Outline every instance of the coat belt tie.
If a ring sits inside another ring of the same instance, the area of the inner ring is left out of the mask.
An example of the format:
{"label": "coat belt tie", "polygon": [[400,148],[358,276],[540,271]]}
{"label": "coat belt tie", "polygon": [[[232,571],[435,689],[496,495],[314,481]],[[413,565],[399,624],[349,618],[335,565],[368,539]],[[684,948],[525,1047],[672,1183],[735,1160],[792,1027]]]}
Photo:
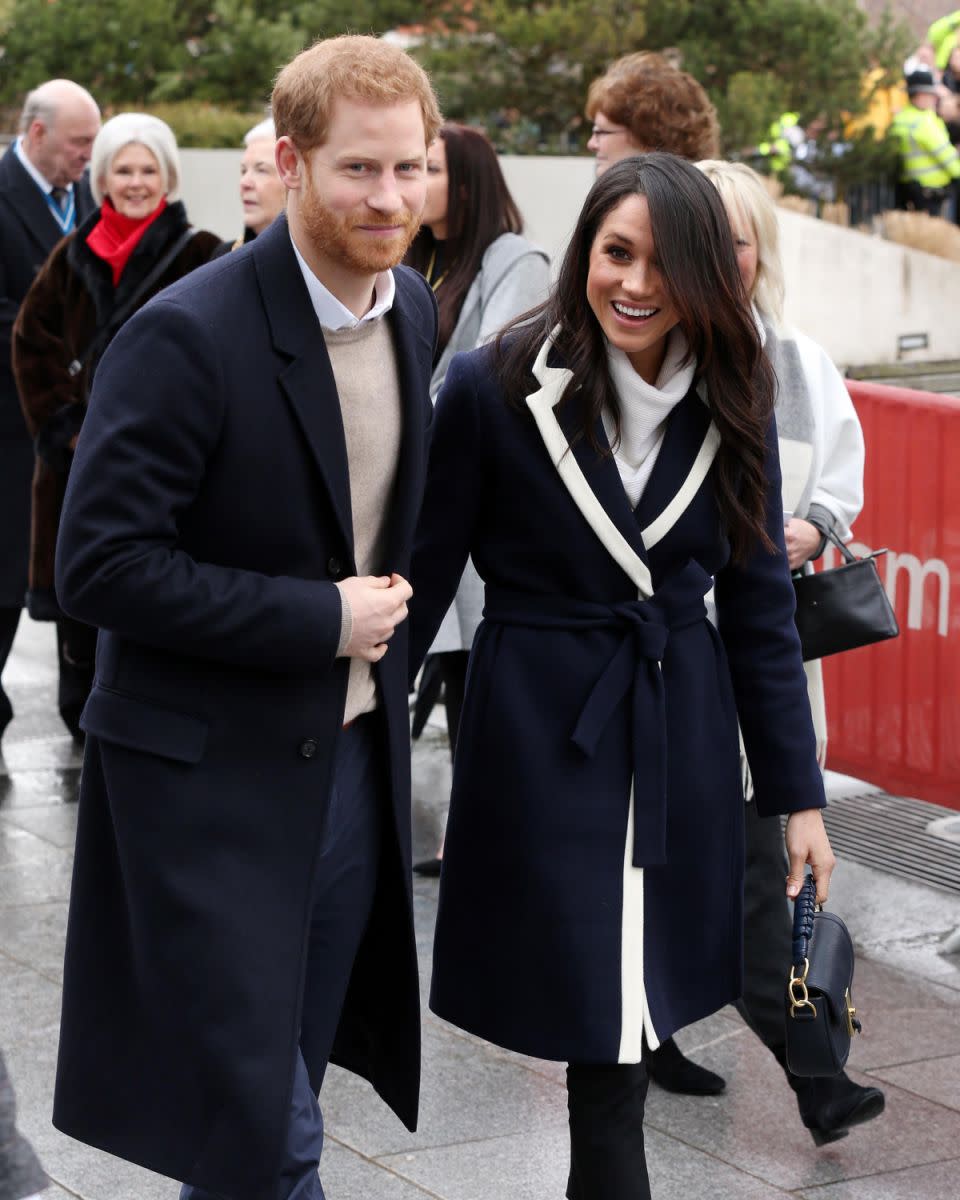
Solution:
{"label": "coat belt tie", "polygon": [[570,738],[584,754],[592,758],[613,713],[628,696],[631,705],[634,823],[633,866],[638,867],[661,865],[667,861],[667,745],[666,700],[661,667],[671,632],[706,621],[704,597],[714,581],[698,564],[692,561],[662,584],[650,598],[604,604],[567,597],[527,593],[487,586],[484,619],[502,625],[573,632],[606,629],[622,633],[620,642],[589,693]]}

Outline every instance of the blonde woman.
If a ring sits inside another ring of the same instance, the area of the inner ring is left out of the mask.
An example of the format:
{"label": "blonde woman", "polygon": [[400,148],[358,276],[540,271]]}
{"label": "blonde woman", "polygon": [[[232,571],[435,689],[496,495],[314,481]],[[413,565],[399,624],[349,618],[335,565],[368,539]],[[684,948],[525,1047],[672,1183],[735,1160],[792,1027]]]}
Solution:
{"label": "blonde woman", "polygon": [[[822,553],[828,531],[846,539],[862,505],[864,446],[860,423],[840,374],[822,348],[805,335],[783,323],[784,279],[780,256],[778,214],[761,178],[746,165],[709,160],[697,164],[720,191],[729,217],[741,279],[748,294],[767,357],[777,380],[775,408],[783,479],[784,541],[791,570],[805,570]],[[777,965],[790,962],[791,914],[781,895],[787,864],[777,829],[757,817],[754,804],[748,804],[746,818],[744,992],[740,1012],[786,1070],[783,1021],[783,976]],[[801,1118],[818,1145],[846,1136],[850,1127],[878,1116],[884,1109],[884,1095],[877,1088],[857,1086],[845,1073],[827,1079],[803,1079],[786,1074],[796,1095]],[[820,663],[805,664],[820,765],[825,761],[826,727]]]}

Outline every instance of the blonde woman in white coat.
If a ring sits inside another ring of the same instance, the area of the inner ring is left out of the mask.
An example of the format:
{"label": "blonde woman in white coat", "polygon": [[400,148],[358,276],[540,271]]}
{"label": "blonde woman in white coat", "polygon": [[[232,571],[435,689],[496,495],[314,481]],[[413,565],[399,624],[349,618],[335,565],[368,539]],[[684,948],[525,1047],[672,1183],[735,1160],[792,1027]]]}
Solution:
{"label": "blonde woman in white coat", "polygon": [[[427,151],[428,189],[421,230],[405,261],[423,274],[435,292],[439,311],[438,343],[430,390],[435,401],[454,355],[484,345],[517,316],[539,304],[546,296],[551,275],[547,254],[522,236],[523,221],[503,176],[495,150],[484,133],[472,127],[447,122]],[[434,641],[422,681],[418,716],[422,720],[442,680],[451,753],[455,750],[469,651],[483,611],[483,585],[469,560],[456,597]],[[435,857],[415,864],[414,871],[424,875],[439,875],[442,844]]]}
{"label": "blonde woman in white coat", "polygon": [[[751,300],[765,350],[778,382],[775,407],[783,478],[784,538],[791,570],[807,570],[824,549],[827,532],[846,540],[863,503],[864,444],[860,423],[841,375],[821,346],[783,322],[784,287],[776,209],[759,175],[744,165],[711,160],[697,164],[721,192],[730,220],[741,277]],[[876,1117],[884,1108],[883,1092],[855,1084],[845,1073],[828,1079],[801,1079],[787,1073],[784,1048],[784,967],[790,957],[791,917],[781,891],[787,866],[779,840],[747,804],[746,831],[744,995],[739,1007],[743,1016],[776,1057],[796,1095],[801,1119],[818,1145],[845,1137],[850,1127]],[[805,664],[820,765],[824,766],[827,740],[821,665],[814,662]],[[700,1073],[722,1084],[718,1077],[687,1061],[672,1076],[692,1081],[678,1090],[697,1093],[718,1089],[696,1086]]]}

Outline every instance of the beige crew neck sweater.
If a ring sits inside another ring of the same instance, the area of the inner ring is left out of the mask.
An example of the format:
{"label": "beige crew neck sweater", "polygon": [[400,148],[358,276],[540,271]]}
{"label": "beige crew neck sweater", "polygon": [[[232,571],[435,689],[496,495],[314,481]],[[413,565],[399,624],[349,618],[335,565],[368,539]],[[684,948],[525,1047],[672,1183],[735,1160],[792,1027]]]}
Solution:
{"label": "beige crew neck sweater", "polygon": [[[386,317],[378,317],[348,329],[323,332],[339,396],[347,452],[355,562],[358,576],[390,574],[392,565],[384,561],[384,535],[396,479],[402,429],[400,389],[393,338]],[[351,657],[344,723],[376,708],[377,698],[371,663]],[[350,637],[350,619],[345,600],[344,625],[340,654]]]}

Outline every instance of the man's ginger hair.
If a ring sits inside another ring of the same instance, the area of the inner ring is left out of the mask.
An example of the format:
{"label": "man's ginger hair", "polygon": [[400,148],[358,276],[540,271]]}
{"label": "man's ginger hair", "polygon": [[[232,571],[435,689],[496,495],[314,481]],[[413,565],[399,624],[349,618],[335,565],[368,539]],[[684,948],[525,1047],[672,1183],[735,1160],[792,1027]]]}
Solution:
{"label": "man's ginger hair", "polygon": [[591,122],[599,111],[614,124],[625,127],[636,144],[642,151],[666,151],[693,162],[719,157],[719,127],[715,109],[703,88],[692,76],[676,67],[662,55],[652,52],[638,52],[626,56],[613,63],[604,74],[590,84],[585,114]]}
{"label": "man's ginger hair", "polygon": [[442,120],[438,102],[427,74],[405,51],[379,38],[362,35],[345,35],[319,41],[298,55],[279,72],[272,95],[272,108],[277,136],[289,136],[301,153],[308,153],[325,142],[335,101],[340,98],[374,104],[390,105],[414,100],[419,102],[423,116],[427,146],[435,139]]}

